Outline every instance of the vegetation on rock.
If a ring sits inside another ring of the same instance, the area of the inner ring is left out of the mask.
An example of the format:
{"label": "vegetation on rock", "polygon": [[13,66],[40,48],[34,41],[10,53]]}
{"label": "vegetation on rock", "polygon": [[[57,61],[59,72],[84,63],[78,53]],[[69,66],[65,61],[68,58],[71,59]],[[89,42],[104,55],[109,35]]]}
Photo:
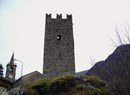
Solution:
{"label": "vegetation on rock", "polygon": [[47,78],[40,80],[33,82],[35,83],[29,84],[27,85],[24,91],[24,95],[107,95],[108,91],[106,87],[106,85],[104,81],[99,79],[99,78],[92,76],[82,76],[78,77],[73,75],[68,75],[59,77],[51,78]]}

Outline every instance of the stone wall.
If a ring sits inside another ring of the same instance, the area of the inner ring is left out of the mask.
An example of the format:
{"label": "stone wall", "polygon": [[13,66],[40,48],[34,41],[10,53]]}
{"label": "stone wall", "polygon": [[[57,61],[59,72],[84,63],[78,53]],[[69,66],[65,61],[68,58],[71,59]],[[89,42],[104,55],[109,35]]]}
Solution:
{"label": "stone wall", "polygon": [[44,51],[44,59],[43,74],[50,77],[55,76],[59,76],[67,74],[75,74],[75,62],[74,51],[74,47],[73,30],[72,15],[67,15],[67,18],[62,19],[62,15],[57,15],[57,17],[55,18],[51,18],[51,13],[50,15],[46,14],[46,19],[45,34]]}

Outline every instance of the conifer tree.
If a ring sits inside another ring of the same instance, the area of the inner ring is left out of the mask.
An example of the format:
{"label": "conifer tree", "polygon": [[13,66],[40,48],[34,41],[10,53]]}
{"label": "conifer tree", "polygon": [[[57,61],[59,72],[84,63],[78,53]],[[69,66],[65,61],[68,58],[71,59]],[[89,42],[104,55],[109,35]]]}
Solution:
{"label": "conifer tree", "polygon": [[3,66],[4,65],[0,64],[0,76],[3,76]]}

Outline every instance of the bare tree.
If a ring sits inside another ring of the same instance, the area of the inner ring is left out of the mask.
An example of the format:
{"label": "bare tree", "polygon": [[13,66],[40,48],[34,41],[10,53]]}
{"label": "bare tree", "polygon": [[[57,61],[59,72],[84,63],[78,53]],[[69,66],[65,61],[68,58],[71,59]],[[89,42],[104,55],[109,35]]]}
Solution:
{"label": "bare tree", "polygon": [[[119,66],[116,68],[120,68],[120,73],[124,74],[123,75],[123,77],[119,77],[118,75],[114,75],[114,76],[113,80],[111,84],[111,88],[115,91],[120,91],[120,89],[123,89],[124,92],[128,92],[129,87],[128,83],[130,82],[130,75],[129,77],[130,73],[130,69],[129,71],[130,65],[128,64],[129,62],[128,56],[129,58],[128,53],[128,52],[124,50],[122,51],[123,50],[118,50],[118,52],[122,58],[122,63],[125,63],[122,65],[117,65]],[[130,44],[130,28],[128,23],[127,25],[125,25],[122,27],[117,27],[116,25],[115,30],[115,37],[114,41],[112,38],[112,45],[113,43],[114,47],[118,47],[118,46],[126,44]]]}
{"label": "bare tree", "polygon": [[95,59],[92,57],[90,57],[90,65],[93,67],[95,63]]}
{"label": "bare tree", "polygon": [[126,24],[128,25],[121,28],[118,28],[118,26],[115,27],[115,40],[111,39],[112,41],[113,46],[116,47],[117,47],[124,44],[130,44],[130,28],[128,24]]}

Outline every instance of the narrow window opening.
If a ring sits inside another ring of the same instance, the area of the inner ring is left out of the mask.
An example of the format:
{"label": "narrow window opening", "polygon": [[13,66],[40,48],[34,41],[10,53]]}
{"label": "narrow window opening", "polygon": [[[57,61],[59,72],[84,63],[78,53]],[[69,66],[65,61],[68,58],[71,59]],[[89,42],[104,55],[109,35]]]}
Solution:
{"label": "narrow window opening", "polygon": [[13,67],[10,67],[10,70],[13,74]]}
{"label": "narrow window opening", "polygon": [[61,25],[59,22],[58,26],[60,27]]}
{"label": "narrow window opening", "polygon": [[61,40],[61,35],[57,35],[57,40]]}
{"label": "narrow window opening", "polygon": [[61,57],[61,53],[59,53],[59,57]]}

